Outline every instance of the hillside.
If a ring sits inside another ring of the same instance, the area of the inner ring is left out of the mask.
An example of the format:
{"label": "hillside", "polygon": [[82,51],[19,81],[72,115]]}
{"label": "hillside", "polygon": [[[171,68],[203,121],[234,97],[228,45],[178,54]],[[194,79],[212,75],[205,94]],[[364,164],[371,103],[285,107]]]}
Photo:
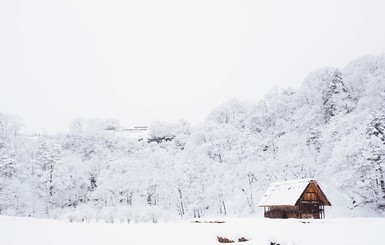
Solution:
{"label": "hillside", "polygon": [[72,220],[102,220],[107,222],[126,221],[153,221],[211,216],[240,216],[258,213],[257,203],[267,186],[273,181],[296,178],[316,178],[334,207],[326,211],[326,216],[384,216],[385,210],[385,55],[363,57],[352,62],[346,68],[324,68],[309,74],[299,89],[273,89],[262,101],[252,102],[232,100],[216,108],[201,125],[192,126],[184,120],[174,124],[155,122],[151,125],[148,141],[128,137],[122,133],[122,126],[115,120],[75,120],[66,135],[39,135],[31,136],[20,134],[20,119],[11,115],[0,114],[0,214],[54,218],[63,217]]}

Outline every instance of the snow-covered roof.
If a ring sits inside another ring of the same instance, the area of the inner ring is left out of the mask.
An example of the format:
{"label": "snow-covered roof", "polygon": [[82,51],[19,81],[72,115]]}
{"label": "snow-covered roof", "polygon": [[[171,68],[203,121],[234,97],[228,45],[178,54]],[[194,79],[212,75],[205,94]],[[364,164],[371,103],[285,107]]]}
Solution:
{"label": "snow-covered roof", "polygon": [[262,207],[265,206],[294,206],[310,182],[315,180],[313,179],[296,179],[294,180],[284,181],[272,183],[260,201],[258,205]]}

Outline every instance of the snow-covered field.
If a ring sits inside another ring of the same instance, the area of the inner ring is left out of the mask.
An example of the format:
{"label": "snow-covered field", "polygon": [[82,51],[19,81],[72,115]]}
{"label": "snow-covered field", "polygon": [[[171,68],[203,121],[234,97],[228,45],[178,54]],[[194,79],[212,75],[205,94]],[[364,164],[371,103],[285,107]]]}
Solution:
{"label": "snow-covered field", "polygon": [[175,244],[182,245],[192,244],[199,245],[220,244],[217,240],[217,236],[223,236],[236,241],[242,236],[250,240],[244,244],[257,244],[262,245],[274,242],[284,245],[331,244],[385,244],[385,218],[355,218],[312,220],[274,220],[259,218],[247,218],[225,219],[226,223],[221,224],[203,223],[193,223],[189,221],[154,224],[116,224],[94,223],[71,223],[63,221],[58,221],[38,219],[0,216],[0,244],[11,245],[15,244],[22,245],[54,245],[58,244],[69,245],[85,244],[100,245],[109,244],[113,245],[128,244],[136,245],[159,244],[171,245]]}

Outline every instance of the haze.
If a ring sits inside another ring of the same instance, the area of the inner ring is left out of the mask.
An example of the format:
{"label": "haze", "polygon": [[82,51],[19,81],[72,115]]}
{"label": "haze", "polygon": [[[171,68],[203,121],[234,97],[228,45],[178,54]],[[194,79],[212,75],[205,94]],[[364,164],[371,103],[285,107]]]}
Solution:
{"label": "haze", "polygon": [[28,132],[53,132],[66,131],[70,122],[75,118],[116,118],[126,126],[147,125],[154,120],[174,122],[180,119],[186,119],[195,124],[203,121],[211,110],[230,99],[259,100],[274,86],[297,88],[310,71],[326,66],[344,67],[348,61],[363,55],[385,53],[384,13],[385,1],[276,1],[268,0],[252,1],[202,0],[188,1],[155,0],[141,1],[97,1],[85,0],[63,1],[56,0],[10,1],[1,0],[0,5],[0,111],[21,116]]}

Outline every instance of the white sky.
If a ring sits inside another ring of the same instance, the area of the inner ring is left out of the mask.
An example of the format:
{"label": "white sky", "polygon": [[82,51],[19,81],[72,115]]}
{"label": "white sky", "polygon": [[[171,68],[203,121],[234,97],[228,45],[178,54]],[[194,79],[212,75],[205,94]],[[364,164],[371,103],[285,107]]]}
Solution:
{"label": "white sky", "polygon": [[361,0],[327,1],[221,0],[197,0],[191,1],[173,0],[107,1],[85,0],[0,0],[0,111],[21,116],[28,131],[43,132],[66,131],[71,120],[78,117],[116,118],[126,126],[147,125],[154,119],[173,122],[183,118],[193,123],[202,122],[210,111],[229,99],[260,100],[273,86],[297,88],[310,71],[326,66],[344,66],[350,61],[362,55],[385,53],[385,1]]}

